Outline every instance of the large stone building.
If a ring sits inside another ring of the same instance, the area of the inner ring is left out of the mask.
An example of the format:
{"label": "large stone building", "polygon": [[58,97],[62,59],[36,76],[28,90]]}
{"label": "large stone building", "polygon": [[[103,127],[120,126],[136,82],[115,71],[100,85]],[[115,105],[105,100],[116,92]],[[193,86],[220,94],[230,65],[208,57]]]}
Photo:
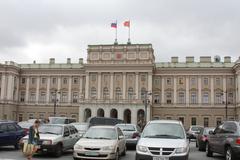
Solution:
{"label": "large stone building", "polygon": [[32,118],[45,118],[54,114],[54,103],[57,99],[57,116],[66,116],[75,118],[81,121],[85,121],[89,117],[94,116],[117,117],[124,120],[129,123],[138,123],[142,122],[145,114],[145,110],[143,101],[145,97],[146,92],[153,93],[148,95],[147,119],[178,119],[184,122],[185,127],[196,124],[208,126],[214,126],[226,118],[226,110],[228,119],[240,119],[240,59],[232,63],[230,57],[225,57],[222,62],[219,57],[215,57],[213,61],[210,57],[200,57],[200,62],[195,62],[193,57],[186,57],[186,62],[179,62],[177,57],[172,57],[171,62],[155,62],[154,51],[151,44],[121,44],[117,45],[88,45],[87,63],[83,63],[83,59],[79,58],[79,63],[73,63],[68,58],[66,63],[55,63],[55,59],[51,58],[48,64],[39,64],[35,62],[31,64],[18,64],[14,62],[5,62],[5,64],[0,64],[0,119],[12,119],[20,121]]}

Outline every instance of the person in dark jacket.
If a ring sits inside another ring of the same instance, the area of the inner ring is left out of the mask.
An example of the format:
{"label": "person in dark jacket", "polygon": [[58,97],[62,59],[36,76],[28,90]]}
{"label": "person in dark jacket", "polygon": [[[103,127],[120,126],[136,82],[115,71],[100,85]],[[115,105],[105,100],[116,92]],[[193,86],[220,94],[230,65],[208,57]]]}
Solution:
{"label": "person in dark jacket", "polygon": [[[36,120],[33,125],[29,128],[29,135],[28,144],[33,144],[34,146],[33,155],[37,150],[37,148],[38,142],[40,138],[38,129],[40,125],[40,121],[38,120]],[[29,160],[32,160],[32,155],[30,155],[26,158]]]}

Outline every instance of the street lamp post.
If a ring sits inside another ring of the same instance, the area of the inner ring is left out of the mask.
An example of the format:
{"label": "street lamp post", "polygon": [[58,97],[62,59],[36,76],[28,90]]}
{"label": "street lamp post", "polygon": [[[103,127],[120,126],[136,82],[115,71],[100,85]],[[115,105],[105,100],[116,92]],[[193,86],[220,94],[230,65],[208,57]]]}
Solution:
{"label": "street lamp post", "polygon": [[147,120],[147,108],[149,101],[147,96],[153,94],[147,91],[144,93],[144,100],[145,112],[144,112],[145,114],[144,118],[145,124],[146,126]]}
{"label": "street lamp post", "polygon": [[227,122],[228,118],[228,95],[226,94],[228,94],[227,90],[224,92],[223,90],[222,94],[224,95],[225,94],[225,119]]}

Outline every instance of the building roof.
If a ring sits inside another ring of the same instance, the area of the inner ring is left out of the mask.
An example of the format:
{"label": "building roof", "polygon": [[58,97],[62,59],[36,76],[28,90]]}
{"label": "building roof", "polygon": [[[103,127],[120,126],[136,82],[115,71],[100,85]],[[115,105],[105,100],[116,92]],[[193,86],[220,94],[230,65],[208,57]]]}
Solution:
{"label": "building roof", "polygon": [[155,63],[156,67],[159,68],[231,68],[233,67],[235,63],[231,63],[217,62],[211,62],[207,63],[195,62],[191,63],[181,62],[176,63],[168,62],[159,62]]}

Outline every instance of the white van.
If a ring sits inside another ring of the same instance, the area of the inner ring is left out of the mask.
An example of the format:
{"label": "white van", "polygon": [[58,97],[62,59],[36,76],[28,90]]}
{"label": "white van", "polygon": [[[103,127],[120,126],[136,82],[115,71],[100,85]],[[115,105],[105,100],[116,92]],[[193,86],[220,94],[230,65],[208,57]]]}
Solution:
{"label": "white van", "polygon": [[137,145],[136,154],[136,160],[188,160],[189,152],[189,142],[186,136],[185,130],[181,122],[180,121],[170,120],[157,120],[153,121],[150,121],[146,126]]}

